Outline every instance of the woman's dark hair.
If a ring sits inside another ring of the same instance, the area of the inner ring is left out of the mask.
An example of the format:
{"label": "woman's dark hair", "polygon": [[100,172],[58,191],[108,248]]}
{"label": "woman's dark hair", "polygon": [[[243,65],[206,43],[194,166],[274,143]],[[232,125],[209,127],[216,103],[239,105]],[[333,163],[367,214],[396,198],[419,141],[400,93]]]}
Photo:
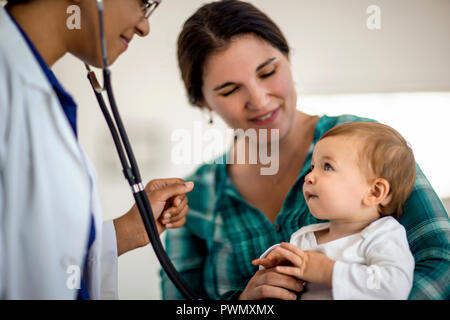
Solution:
{"label": "woman's dark hair", "polygon": [[10,5],[24,3],[30,1],[28,0],[6,0],[6,2]]}
{"label": "woman's dark hair", "polygon": [[246,2],[235,0],[222,0],[204,5],[195,12],[185,23],[178,39],[178,61],[183,81],[185,85],[190,103],[195,106],[202,107],[203,99],[202,89],[203,83],[203,70],[205,62],[210,54],[228,46],[233,37],[246,34],[252,34],[266,41],[282,53],[289,59],[289,46],[284,36],[278,26],[265,14],[251,4]]}

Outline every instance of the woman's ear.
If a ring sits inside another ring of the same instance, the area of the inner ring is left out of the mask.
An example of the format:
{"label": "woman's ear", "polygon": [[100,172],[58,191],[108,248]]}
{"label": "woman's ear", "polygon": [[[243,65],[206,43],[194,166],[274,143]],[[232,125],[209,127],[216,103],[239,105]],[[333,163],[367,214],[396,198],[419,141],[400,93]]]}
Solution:
{"label": "woman's ear", "polygon": [[369,189],[367,193],[363,199],[363,204],[367,206],[373,206],[381,204],[385,205],[389,203],[391,199],[390,190],[390,186],[389,182],[385,179],[381,178],[376,178],[371,184]]}
{"label": "woman's ear", "polygon": [[199,104],[201,107],[203,109],[208,112],[212,111],[212,109],[206,101],[207,100],[203,97],[199,102]]}

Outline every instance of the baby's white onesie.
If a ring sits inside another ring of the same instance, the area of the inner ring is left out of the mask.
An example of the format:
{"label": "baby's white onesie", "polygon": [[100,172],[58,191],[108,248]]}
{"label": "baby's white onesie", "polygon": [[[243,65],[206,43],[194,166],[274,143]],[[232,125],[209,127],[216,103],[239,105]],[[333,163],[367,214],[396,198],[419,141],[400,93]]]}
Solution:
{"label": "baby's white onesie", "polygon": [[[302,294],[301,299],[333,299],[337,300],[346,299],[407,299],[412,286],[415,262],[409,247],[405,229],[394,217],[386,216],[375,221],[358,233],[318,245],[314,232],[329,228],[329,223],[314,224],[302,228],[291,236],[290,242],[303,250],[319,252],[336,261],[334,265],[332,279],[332,289],[325,285],[311,283],[307,283],[307,290]],[[278,245],[273,245],[261,257],[265,256]]]}

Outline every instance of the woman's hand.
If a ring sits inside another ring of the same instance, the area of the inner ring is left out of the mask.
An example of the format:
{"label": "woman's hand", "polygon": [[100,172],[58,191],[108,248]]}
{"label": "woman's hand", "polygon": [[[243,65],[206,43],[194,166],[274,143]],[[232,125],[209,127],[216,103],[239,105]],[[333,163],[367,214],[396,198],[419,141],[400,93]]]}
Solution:
{"label": "woman's hand", "polygon": [[270,298],[285,300],[296,300],[297,296],[295,292],[299,292],[303,290],[303,281],[300,281],[291,276],[278,273],[274,268],[258,270],[248,283],[245,289],[239,297],[239,300],[258,300]]}
{"label": "woman's hand", "polygon": [[[192,191],[193,187],[193,182],[184,183],[184,180],[177,178],[159,179],[150,181],[145,187],[145,191],[150,201],[159,235],[167,228],[177,228],[182,226],[186,220],[185,216],[189,209],[187,202],[187,198],[186,193]],[[145,246],[150,242],[140,215],[138,208],[134,205],[126,214],[121,217],[114,220],[117,242],[118,254],[119,256],[124,253],[139,247]]]}

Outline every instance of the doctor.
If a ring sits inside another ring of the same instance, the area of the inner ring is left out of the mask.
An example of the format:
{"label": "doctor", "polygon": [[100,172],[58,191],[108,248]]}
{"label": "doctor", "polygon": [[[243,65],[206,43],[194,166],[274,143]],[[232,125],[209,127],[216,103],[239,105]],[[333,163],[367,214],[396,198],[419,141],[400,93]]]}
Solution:
{"label": "doctor", "polygon": [[[139,214],[135,207],[115,221],[102,222],[102,217],[95,172],[77,140],[76,105],[73,99],[61,86],[50,69],[53,64],[67,53],[71,53],[84,62],[96,66],[101,66],[97,11],[95,0],[9,0],[5,8],[0,8],[0,299],[94,299],[117,298],[117,259],[119,255],[148,243],[148,239]],[[149,35],[149,24],[144,15],[146,8],[152,1],[134,0],[105,0],[104,17],[106,40],[110,63],[114,62],[126,49],[135,34],[142,37]],[[152,180],[146,187],[160,234],[167,227],[175,228],[183,225],[188,208],[186,193],[192,190],[194,184],[178,179]],[[67,9],[71,5],[78,5],[81,10],[81,30],[69,30],[66,25]],[[80,280],[76,280],[77,270],[81,270]]]}

